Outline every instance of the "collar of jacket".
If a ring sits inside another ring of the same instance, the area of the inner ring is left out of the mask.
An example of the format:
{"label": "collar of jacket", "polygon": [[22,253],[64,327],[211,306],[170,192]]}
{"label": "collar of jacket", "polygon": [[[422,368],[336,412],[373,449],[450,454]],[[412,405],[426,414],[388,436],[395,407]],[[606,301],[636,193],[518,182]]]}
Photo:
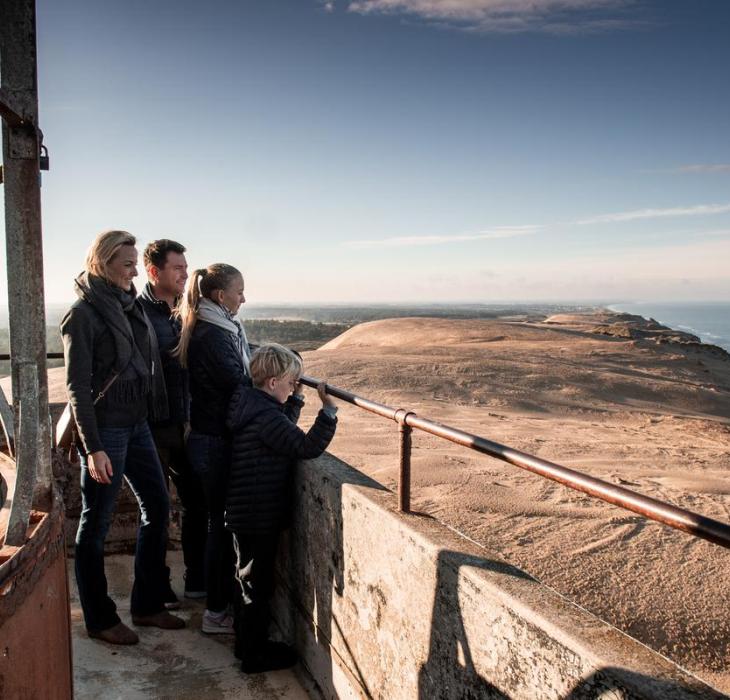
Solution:
{"label": "collar of jacket", "polygon": [[[151,284],[148,281],[140,294],[140,296],[159,307],[161,311],[165,311],[167,315],[171,315],[173,310],[165,300],[159,299],[154,295]],[[173,309],[176,308],[179,302],[180,298],[176,297]]]}

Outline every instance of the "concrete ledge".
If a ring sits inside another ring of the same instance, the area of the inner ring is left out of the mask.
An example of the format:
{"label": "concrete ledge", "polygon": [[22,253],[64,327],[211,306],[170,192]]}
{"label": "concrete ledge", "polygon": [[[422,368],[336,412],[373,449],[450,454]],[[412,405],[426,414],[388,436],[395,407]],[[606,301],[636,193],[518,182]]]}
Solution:
{"label": "concrete ledge", "polygon": [[694,700],[726,697],[659,655],[566,600],[524,573],[430,518],[398,513],[395,495],[328,454],[316,461],[300,463],[296,479],[296,504],[292,528],[282,547],[281,572],[285,583],[275,605],[275,616],[285,636],[295,640],[306,666],[326,698],[521,698],[532,700],[571,698]]}

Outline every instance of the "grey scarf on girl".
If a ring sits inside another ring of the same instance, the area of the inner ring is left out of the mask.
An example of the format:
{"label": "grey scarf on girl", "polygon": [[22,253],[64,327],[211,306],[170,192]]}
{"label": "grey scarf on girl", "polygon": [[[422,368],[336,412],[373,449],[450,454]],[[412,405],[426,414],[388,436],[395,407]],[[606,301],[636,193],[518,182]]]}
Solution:
{"label": "grey scarf on girl", "polygon": [[223,306],[204,297],[199,300],[197,312],[198,319],[218,326],[230,332],[236,339],[243,361],[246,373],[250,374],[250,359],[251,353],[245,332],[240,321],[235,317]]}

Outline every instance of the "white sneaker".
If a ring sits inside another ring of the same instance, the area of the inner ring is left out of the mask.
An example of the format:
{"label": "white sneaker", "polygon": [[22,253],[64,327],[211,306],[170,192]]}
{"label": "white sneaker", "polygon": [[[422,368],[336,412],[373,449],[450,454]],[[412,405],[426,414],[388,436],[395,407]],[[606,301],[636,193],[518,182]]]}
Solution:
{"label": "white sneaker", "polygon": [[202,625],[202,632],[208,634],[234,634],[234,619],[224,611],[217,613],[206,609],[203,616]]}

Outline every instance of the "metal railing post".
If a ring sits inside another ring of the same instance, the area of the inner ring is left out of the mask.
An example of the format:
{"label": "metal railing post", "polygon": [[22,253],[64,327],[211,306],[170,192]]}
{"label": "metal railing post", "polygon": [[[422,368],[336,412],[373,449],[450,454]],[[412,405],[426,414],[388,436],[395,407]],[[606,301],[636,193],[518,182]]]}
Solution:
{"label": "metal railing post", "polygon": [[399,409],[396,413],[395,418],[399,427],[399,479],[398,486],[399,508],[401,512],[409,513],[411,510],[411,463],[412,441],[412,427],[406,422],[408,417],[414,414],[403,409]]}

